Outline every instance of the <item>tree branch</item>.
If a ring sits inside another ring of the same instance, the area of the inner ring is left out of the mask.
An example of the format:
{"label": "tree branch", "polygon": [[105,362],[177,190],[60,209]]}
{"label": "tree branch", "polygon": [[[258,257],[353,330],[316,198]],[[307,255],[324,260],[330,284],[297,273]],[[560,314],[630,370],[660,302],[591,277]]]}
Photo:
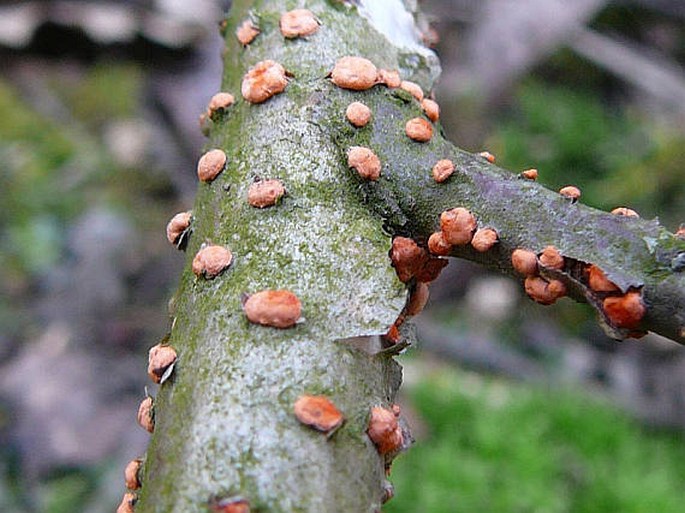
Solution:
{"label": "tree branch", "polygon": [[[438,70],[436,58],[419,46],[401,1],[388,1],[392,23],[379,25],[373,13],[336,0],[306,2],[322,25],[307,37],[285,39],[279,29],[279,18],[291,3],[280,0],[235,1],[227,23],[223,90],[238,93],[246,70],[267,59],[281,63],[291,76],[284,91],[259,104],[239,98],[234,105],[211,112],[209,148],[222,148],[228,159],[224,170],[212,181],[200,183],[187,248],[187,265],[171,310],[173,321],[169,341],[178,354],[174,370],[154,399],[154,433],[145,462],[137,512],[197,512],[242,497],[254,512],[376,512],[387,494],[385,471],[393,453],[384,455],[386,445],[366,435],[373,407],[390,408],[400,381],[400,369],[386,350],[387,334],[405,305],[405,288],[389,264],[390,235],[409,235],[422,243],[437,229],[441,212],[461,205],[473,211],[480,225],[495,227],[500,235],[499,245],[482,255],[466,246],[453,249],[453,256],[472,259],[511,275],[510,253],[519,246],[537,251],[553,243],[568,260],[563,271],[540,271],[563,280],[577,299],[587,291],[574,271],[577,262],[596,263],[623,289],[640,288],[649,311],[642,325],[682,341],[684,278],[669,267],[685,245],[654,222],[614,217],[574,203],[458,149],[436,134],[427,144],[414,142],[405,135],[405,121],[421,115],[420,106],[407,91],[377,85],[365,91],[342,90],[327,77],[341,56],[366,55],[380,68],[396,71],[429,91]],[[288,289],[301,300],[304,320],[290,329],[278,329],[249,322],[241,309],[243,296],[265,289]],[[292,407],[302,395],[326,395],[346,418],[341,428],[328,436],[298,421]],[[212,279],[192,274],[192,261],[204,243],[229,247],[233,257],[230,267]],[[383,162],[379,181],[366,182],[348,168],[347,153],[351,146],[371,147]],[[256,208],[247,203],[249,186],[257,179],[279,179],[288,192],[274,207]],[[357,129],[345,119],[346,107],[354,100],[362,101],[372,109],[372,123]],[[452,158],[458,168],[446,183],[433,182],[430,169],[439,158]],[[244,49],[234,37],[236,27],[248,18],[260,27],[260,34]],[[409,434],[394,427],[389,435],[407,445]]]}

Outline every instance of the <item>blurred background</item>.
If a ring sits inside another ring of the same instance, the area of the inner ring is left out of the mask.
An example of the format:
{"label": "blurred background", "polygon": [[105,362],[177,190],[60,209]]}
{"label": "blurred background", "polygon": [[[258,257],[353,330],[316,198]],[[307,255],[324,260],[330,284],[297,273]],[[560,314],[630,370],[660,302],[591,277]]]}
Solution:
{"label": "blurred background", "polygon": [[[122,495],[124,464],[143,453],[148,435],[135,424],[135,413],[146,384],[146,351],[167,332],[166,304],[174,290],[185,257],[165,240],[164,226],[173,213],[191,208],[195,189],[195,162],[204,144],[196,120],[220,84],[222,43],[216,29],[226,0],[37,0],[0,3],[0,207],[0,375],[0,512],[113,512]],[[564,300],[550,309],[531,303],[515,283],[465,262],[453,262],[433,286],[428,310],[417,319],[419,343],[399,359],[406,369],[401,403],[416,437],[415,447],[396,461],[391,477],[397,493],[384,512],[681,512],[685,499],[685,349],[654,335],[618,343],[605,338],[589,307]],[[676,0],[426,0],[419,2],[429,22],[422,31],[442,60],[443,76],[435,92],[449,139],[469,151],[490,150],[499,164],[516,172],[536,166],[542,183],[553,189],[571,183],[583,189],[583,202],[605,210],[626,205],[674,230],[685,218],[685,2]]]}

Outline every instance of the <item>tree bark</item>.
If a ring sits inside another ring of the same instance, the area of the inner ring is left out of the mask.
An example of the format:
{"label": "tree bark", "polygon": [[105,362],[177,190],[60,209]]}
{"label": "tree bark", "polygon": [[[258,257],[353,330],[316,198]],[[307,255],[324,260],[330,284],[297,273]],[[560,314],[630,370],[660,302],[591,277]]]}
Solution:
{"label": "tree bark", "polygon": [[[279,14],[294,6],[283,0],[236,0],[226,22],[223,90],[236,94],[236,104],[212,117],[208,147],[224,149],[228,158],[226,168],[213,182],[199,184],[183,277],[170,309],[173,320],[169,342],[179,354],[171,378],[162,384],[154,401],[154,433],[147,454],[136,512],[201,512],[218,500],[241,497],[249,501],[252,512],[378,512],[386,492],[385,462],[366,433],[372,406],[390,407],[402,377],[385,336],[404,308],[406,292],[391,266],[388,252],[392,235],[409,236],[422,243],[439,227],[440,212],[460,205],[473,211],[480,225],[497,228],[501,242],[483,255],[467,247],[456,248],[452,255],[472,259],[511,275],[510,252],[519,246],[537,251],[554,244],[570,262],[598,264],[621,289],[640,288],[649,312],[640,326],[684,342],[685,277],[674,269],[685,243],[652,221],[619,218],[575,203],[454,147],[436,133],[428,143],[413,142],[404,134],[406,120],[422,115],[419,104],[405,91],[378,85],[361,93],[337,88],[327,76],[339,58],[348,55],[366,56],[380,68],[397,70],[429,91],[438,72],[437,59],[418,43],[412,16],[400,0],[383,2],[385,18],[381,24],[372,8],[334,0],[306,2],[322,24],[317,32],[304,38],[284,39],[279,30]],[[304,319],[291,329],[277,329],[249,323],[242,311],[241,297],[265,289],[288,289],[302,301]],[[248,68],[267,58],[281,63],[292,76],[284,92],[259,105],[240,99],[241,79]],[[299,423],[292,406],[302,394],[327,395],[346,417],[342,427],[328,436]],[[235,259],[229,268],[214,279],[197,278],[191,271],[191,261],[204,242],[229,247]],[[370,146],[382,160],[381,179],[366,183],[348,168],[346,152],[350,146]],[[279,178],[288,194],[274,207],[259,209],[247,204],[247,188],[257,178]],[[371,124],[358,130],[347,122],[344,115],[348,103],[360,99],[374,112]],[[549,274],[564,281],[577,299],[598,302],[569,266]],[[235,28],[249,16],[262,32],[244,49],[234,37]],[[452,158],[458,169],[448,181],[438,185],[431,176],[431,167],[440,158]]]}

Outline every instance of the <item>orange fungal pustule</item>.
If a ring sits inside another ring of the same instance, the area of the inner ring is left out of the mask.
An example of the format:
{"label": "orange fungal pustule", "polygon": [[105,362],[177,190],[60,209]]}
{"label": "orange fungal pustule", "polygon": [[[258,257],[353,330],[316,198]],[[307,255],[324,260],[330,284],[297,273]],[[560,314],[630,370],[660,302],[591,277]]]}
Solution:
{"label": "orange fungal pustule", "polygon": [[372,113],[370,108],[362,102],[356,101],[351,103],[350,103],[346,109],[346,118],[352,125],[358,128],[366,126],[371,119]]}
{"label": "orange fungal pustule", "polygon": [[219,245],[203,245],[196,254],[192,262],[192,270],[195,275],[199,277],[203,277],[210,280],[216,277],[231,265],[233,259],[233,255],[229,249]]}
{"label": "orange fungal pustule", "polygon": [[495,155],[494,155],[488,151],[483,151],[477,154],[479,156],[483,158],[487,161],[492,164],[495,163],[496,159]]}
{"label": "orange fungal pustule", "polygon": [[565,262],[564,258],[556,247],[550,245],[550,246],[545,247],[539,256],[539,264],[546,268],[551,269],[560,270],[564,268]]}
{"label": "orange fungal pustule", "polygon": [[421,87],[416,83],[408,80],[404,80],[400,82],[400,88],[406,91],[412,95],[417,101],[421,102],[424,98],[424,93]]}
{"label": "orange fungal pustule", "polygon": [[533,252],[525,249],[517,248],[512,252],[511,259],[512,265],[515,271],[524,276],[535,276],[538,272],[538,262],[537,255]]}
{"label": "orange fungal pustule", "polygon": [[378,72],[377,82],[386,86],[389,88],[398,88],[401,84],[401,80],[399,72],[396,70],[379,69]]}
{"label": "orange fungal pustule", "polygon": [[526,294],[536,302],[545,305],[551,305],[558,299],[566,295],[566,287],[562,281],[553,279],[549,281],[539,276],[528,276],[525,280],[524,285]]}
{"label": "orange fungal pustule", "polygon": [[536,181],[538,177],[538,170],[534,168],[530,168],[532,169],[528,169],[521,172],[520,176],[525,179],[533,181]]}
{"label": "orange fungal pustule", "polygon": [[248,203],[255,208],[266,208],[277,204],[286,193],[286,189],[281,181],[277,179],[264,179],[252,183],[248,190]]}
{"label": "orange fungal pustule", "polygon": [[294,405],[294,412],[297,419],[303,424],[323,433],[329,434],[341,426],[344,420],[344,416],[331,400],[327,397],[322,395],[303,395],[298,398]]}
{"label": "orange fungal pustule", "polygon": [[617,207],[612,210],[611,209],[611,214],[621,216],[638,218],[640,217],[638,213],[634,210],[626,207]]}
{"label": "orange fungal pustule", "polygon": [[296,9],[283,13],[280,18],[279,26],[283,36],[290,39],[300,37],[305,37],[314,34],[319,28],[320,22],[310,10],[306,9]]}
{"label": "orange fungal pustule", "polygon": [[225,168],[227,160],[226,154],[220,149],[212,149],[201,156],[197,165],[197,174],[199,179],[203,182],[208,183],[213,181]]}
{"label": "orange fungal pustule", "polygon": [[403,444],[403,434],[396,417],[393,411],[379,406],[372,407],[367,432],[367,433],[381,455],[391,454],[401,449]]}
{"label": "orange fungal pustule", "polygon": [[476,230],[471,242],[472,247],[477,251],[483,253],[489,250],[500,240],[497,231],[492,228],[487,227]]}
{"label": "orange fungal pustule", "polygon": [[259,27],[254,24],[252,20],[248,18],[243,21],[239,26],[236,31],[235,35],[239,42],[244,46],[248,45],[259,35],[260,31]]}
{"label": "orange fungal pustule", "polygon": [[428,98],[424,98],[421,102],[422,109],[428,118],[434,123],[438,121],[440,116],[440,108],[438,103],[433,100]]}
{"label": "orange fungal pustule", "polygon": [[446,181],[453,173],[455,169],[455,165],[451,160],[447,159],[440,159],[435,164],[432,169],[432,174],[434,179],[437,183],[441,183]]}
{"label": "orange fungal pustule", "polygon": [[232,94],[228,92],[223,91],[217,93],[213,95],[208,104],[207,109],[207,114],[211,117],[215,113],[227,109],[234,104],[235,98]]}
{"label": "orange fungal pustule", "polygon": [[393,238],[390,255],[392,266],[394,267],[398,277],[403,283],[410,281],[424,264],[427,256],[424,250],[411,238],[398,236]]}
{"label": "orange fungal pustule", "polygon": [[439,231],[432,234],[431,235],[428,240],[428,250],[434,255],[443,256],[447,256],[451,253],[452,245],[446,241],[444,235],[442,231]]}
{"label": "orange fungal pustule", "polygon": [[429,121],[422,118],[418,117],[409,120],[405,125],[405,131],[407,136],[411,139],[418,142],[429,142],[433,134],[433,129]]}
{"label": "orange fungal pustule", "polygon": [[252,323],[281,329],[285,329],[293,327],[301,317],[302,306],[298,297],[293,293],[287,290],[262,290],[247,297],[243,304],[243,310],[248,320]]}
{"label": "orange fungal pustule", "polygon": [[440,221],[441,230],[446,242],[452,245],[464,245],[470,243],[477,226],[476,219],[470,211],[462,207],[458,207],[453,209],[445,211],[441,214]]}
{"label": "orange fungal pustule", "polygon": [[570,185],[563,187],[559,191],[560,195],[570,199],[572,202],[576,202],[581,196],[581,192],[579,188],[575,186]]}
{"label": "orange fungal pustule", "polygon": [[265,60],[259,62],[249,69],[243,78],[241,88],[241,93],[245,100],[251,103],[258,104],[264,102],[273,96],[284,91],[288,83],[287,73],[284,67],[280,64],[272,60]]}
{"label": "orange fungal pustule", "polygon": [[137,495],[132,492],[126,492],[123,496],[122,500],[117,508],[116,513],[134,513],[135,510],[134,507],[138,499]]}
{"label": "orange fungal pustule", "polygon": [[376,84],[378,76],[378,71],[375,65],[369,60],[365,58],[356,56],[347,56],[339,59],[336,63],[331,73],[331,80],[337,86],[346,89],[361,91],[366,90],[372,87]]}
{"label": "orange fungal pustule", "polygon": [[428,302],[429,296],[429,288],[427,283],[418,281],[410,294],[409,300],[405,308],[404,312],[406,316],[415,316],[422,312]]}
{"label": "orange fungal pustule", "polygon": [[611,293],[620,292],[619,287],[614,283],[608,279],[602,269],[592,263],[586,269],[589,288],[595,292],[606,293]]}
{"label": "orange fungal pustule", "polygon": [[353,146],[347,151],[348,166],[356,171],[360,177],[366,180],[375,181],[379,179],[381,171],[381,164],[380,160],[374,152],[369,148],[358,146]]}
{"label": "orange fungal pustule", "polygon": [[139,408],[137,414],[137,420],[139,425],[151,434],[154,430],[153,402],[153,398],[148,396],[140,403]]}
{"label": "orange fungal pustule", "polygon": [[634,330],[638,327],[647,310],[642,298],[641,292],[636,290],[631,290],[620,296],[609,296],[603,300],[603,308],[604,312],[611,323],[619,328]]}
{"label": "orange fungal pustule", "polygon": [[174,348],[169,345],[160,343],[154,346],[149,350],[147,371],[150,378],[154,383],[160,384],[163,378],[172,365],[174,365],[177,359],[177,354]]}
{"label": "orange fungal pustule", "polygon": [[178,244],[182,236],[186,233],[190,226],[192,219],[192,212],[190,211],[178,213],[171,218],[166,227],[166,233],[167,239],[171,244],[176,245]]}
{"label": "orange fungal pustule", "polygon": [[126,488],[130,490],[135,490],[141,487],[140,475],[140,471],[142,464],[142,460],[138,458],[133,460],[129,462],[125,468],[124,473],[124,479]]}
{"label": "orange fungal pustule", "polygon": [[248,500],[238,496],[236,497],[231,497],[212,500],[209,505],[209,510],[212,513],[251,513],[250,504]]}

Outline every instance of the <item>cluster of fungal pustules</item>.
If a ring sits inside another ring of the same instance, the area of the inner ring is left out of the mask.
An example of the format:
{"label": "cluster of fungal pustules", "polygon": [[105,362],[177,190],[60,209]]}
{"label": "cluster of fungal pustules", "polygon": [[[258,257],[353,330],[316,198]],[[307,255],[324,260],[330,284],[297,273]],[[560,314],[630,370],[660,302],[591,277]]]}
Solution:
{"label": "cluster of fungal pustules", "polygon": [[[438,228],[423,245],[409,237],[397,236],[392,239],[390,259],[399,280],[406,284],[410,293],[404,308],[384,337],[392,343],[401,341],[400,328],[406,318],[417,315],[428,301],[428,286],[448,263],[446,257],[465,247],[482,254],[503,242],[495,228],[479,221],[468,208],[457,206],[441,213]],[[440,107],[434,100],[426,97],[418,84],[402,79],[398,71],[377,68],[370,60],[359,56],[346,56],[337,60],[329,75],[332,85],[351,91],[363,91],[378,86],[404,89],[420,106],[424,116],[409,118],[404,125],[405,136],[413,143],[427,143],[433,138],[434,124],[440,119]],[[511,267],[524,278],[525,292],[536,302],[549,305],[567,294],[566,273],[569,262],[556,247],[550,245],[538,250],[519,248],[511,252]],[[640,335],[640,323],[646,312],[640,289],[633,288],[623,291],[596,265],[584,264],[581,280],[612,326],[627,330],[633,335]],[[244,295],[242,306],[245,317],[251,323],[269,328],[284,329],[293,328],[301,320],[302,305],[296,294],[287,290],[262,290]],[[398,405],[370,406],[366,434],[389,469],[393,457],[408,445],[410,438],[398,421],[400,411]],[[285,91],[292,77],[281,64],[272,60],[264,60],[251,67],[242,78],[241,93],[243,100],[251,104],[260,104]],[[293,405],[293,416],[304,426],[330,438],[345,423],[345,416],[331,398],[321,395],[302,394]],[[236,259],[229,247],[206,240],[192,259],[191,269],[198,280],[215,280],[226,272]],[[245,200],[254,209],[277,208],[287,193],[285,184],[277,178],[263,178],[250,184]],[[373,149],[363,146],[346,147],[347,164],[363,181],[374,182],[382,178],[383,164]],[[297,9],[281,15],[279,28],[284,39],[314,37],[322,23],[308,9]],[[150,349],[148,373],[154,383],[163,385],[173,372],[177,359],[176,350],[165,342]],[[215,148],[202,155],[197,164],[197,176],[202,183],[211,184],[226,169],[228,158],[223,149]],[[189,211],[177,214],[169,221],[166,230],[168,241],[181,250],[186,247],[192,231],[193,214]],[[232,93],[222,91],[213,96],[200,120],[204,132],[211,122],[228,112],[237,101]],[[117,513],[132,512],[140,482],[141,459],[135,459],[126,468],[125,479],[128,490]],[[371,108],[360,101],[352,101],[341,114],[356,129],[362,129],[372,122],[374,115]],[[216,499],[209,504],[210,509],[227,513],[250,513],[249,500],[238,497]],[[446,157],[431,163],[431,174],[435,184],[447,183],[455,172],[455,163]],[[252,44],[262,31],[254,18],[248,18],[241,23],[235,35],[244,48]],[[138,413],[138,423],[149,432],[154,432],[154,399],[148,396],[142,401]],[[582,194],[576,186],[565,186],[558,193],[574,203]],[[536,168],[520,172],[520,178],[535,181],[539,177]],[[620,207],[611,212],[617,215],[634,217],[638,214],[625,207]],[[478,156],[493,164],[495,156],[486,151]],[[393,493],[387,492],[383,497],[390,498]]]}
{"label": "cluster of fungal pustules", "polygon": [[[392,87],[403,87],[425,102],[426,115],[434,121],[438,119],[439,110],[435,101],[423,99],[423,94],[416,84],[401,81],[397,71],[377,70],[370,61],[357,57],[339,59],[331,75],[332,82],[341,87],[360,90],[382,83]],[[302,318],[302,305],[296,294],[287,290],[262,290],[243,296],[242,301],[244,315],[250,323],[272,328],[285,329],[294,327]],[[389,469],[392,457],[409,444],[409,435],[403,431],[398,422],[400,407],[392,404],[389,408],[374,406],[369,409],[369,420],[366,434]],[[251,67],[243,77],[240,96],[248,103],[260,104],[285,91],[291,76],[281,64],[271,60],[264,60]],[[345,421],[345,416],[327,396],[302,394],[293,405],[293,416],[304,426],[331,437]],[[214,280],[226,272],[234,262],[233,251],[224,245],[205,240],[192,259],[191,268],[198,280]],[[245,201],[256,209],[277,207],[287,192],[282,180],[266,177],[251,183]],[[298,9],[283,13],[279,25],[283,37],[290,39],[310,36],[317,32],[321,23],[308,9]],[[174,348],[165,342],[152,347],[149,352],[148,375],[153,382],[161,386],[169,379],[174,370],[178,356]],[[199,182],[210,184],[226,169],[228,158],[223,149],[215,148],[203,154],[196,165]],[[188,211],[175,214],[167,224],[166,233],[169,243],[182,250],[186,248],[193,229],[193,212]],[[143,459],[130,461],[125,470],[125,482],[127,490],[116,513],[133,512],[141,482]],[[233,94],[223,90],[212,97],[199,121],[204,132],[208,130],[209,123],[228,111],[237,102]],[[368,180],[378,179],[380,171],[379,159],[367,148],[351,148],[350,156]],[[209,501],[210,510],[226,513],[250,513],[249,501],[241,497],[228,497]],[[154,398],[146,394],[138,409],[137,420],[141,427],[152,434],[155,428]],[[360,102],[353,102],[346,110],[347,119],[355,126],[364,127],[372,117],[371,109]],[[237,28],[236,37],[243,46],[249,45],[262,32],[253,19],[247,19]],[[412,119],[407,125],[407,135],[417,140],[428,140],[433,130]],[[414,293],[413,305],[406,311],[418,313],[417,298],[422,294]],[[386,489],[383,498],[389,499],[393,494]]]}

